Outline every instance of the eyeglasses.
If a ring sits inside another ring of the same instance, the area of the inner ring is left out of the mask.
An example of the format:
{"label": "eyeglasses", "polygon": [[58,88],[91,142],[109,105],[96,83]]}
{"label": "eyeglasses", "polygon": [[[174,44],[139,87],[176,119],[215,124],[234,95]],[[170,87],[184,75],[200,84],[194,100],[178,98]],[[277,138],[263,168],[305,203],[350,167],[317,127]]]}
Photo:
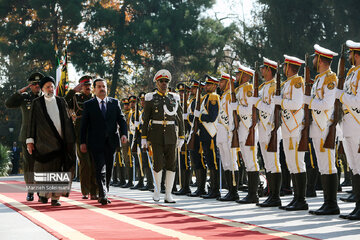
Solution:
{"label": "eyeglasses", "polygon": [[159,80],[161,84],[162,83],[169,83],[169,80],[165,79],[161,79],[163,80]]}

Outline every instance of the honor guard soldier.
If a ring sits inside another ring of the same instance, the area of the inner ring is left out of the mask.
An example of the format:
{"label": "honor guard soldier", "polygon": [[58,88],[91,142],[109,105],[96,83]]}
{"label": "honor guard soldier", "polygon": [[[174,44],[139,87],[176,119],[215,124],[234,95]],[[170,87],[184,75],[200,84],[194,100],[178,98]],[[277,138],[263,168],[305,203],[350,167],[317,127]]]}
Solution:
{"label": "honor guard soldier", "polygon": [[[126,142],[128,143],[122,144],[122,155],[124,159],[124,163],[127,171],[128,182],[120,187],[123,188],[129,188],[133,186],[133,167],[131,150],[130,145],[130,141]],[[123,98],[125,99],[122,99],[124,113],[126,120],[128,129],[129,129],[130,113],[130,106],[128,98]],[[129,140],[130,133],[130,129],[128,132],[128,138]]]}
{"label": "honor guard soldier", "polygon": [[[132,148],[135,143],[136,139],[135,138],[136,129],[139,127],[139,123],[136,123],[136,115],[140,115],[140,110],[136,107],[137,103],[137,97],[133,95],[129,97],[130,112],[129,115],[129,130],[130,134],[129,136],[130,148]],[[138,183],[134,186],[129,188],[132,189],[138,189],[144,187],[144,178],[143,174],[142,163],[138,153],[132,153],[133,165],[133,173],[135,177],[134,180],[138,175]]]}
{"label": "honor guard soldier", "polygon": [[257,152],[257,131],[255,127],[255,142],[254,146],[246,146],[245,144],[247,137],[249,133],[249,129],[252,124],[252,111],[253,103],[250,103],[249,100],[252,96],[253,92],[253,85],[248,82],[253,78],[254,74],[254,70],[251,69],[242,65],[240,65],[236,73],[236,79],[239,85],[236,90],[236,94],[238,105],[237,109],[240,119],[238,134],[239,134],[239,142],[241,153],[246,169],[248,176],[248,195],[236,202],[244,204],[253,203],[258,203],[258,196],[259,174],[259,167],[256,156]]}
{"label": "honor guard soldier", "polygon": [[[153,178],[152,174],[149,161],[151,161],[150,158],[148,151],[145,150],[141,148],[141,150],[142,168],[147,181],[146,185],[143,186],[145,187],[139,188],[139,190],[144,191],[150,190],[151,192],[154,188],[153,183]],[[144,111],[145,101],[145,97],[146,93],[144,92],[140,92],[138,96],[140,100],[141,107],[140,111],[139,122],[135,122],[135,126],[139,128],[140,132],[140,137],[138,141],[141,147],[141,131],[143,124],[143,119],[142,119]]]}
{"label": "honor guard soldier", "polygon": [[[173,194],[177,195],[186,195],[190,193],[191,193],[190,186],[191,177],[190,162],[190,158],[186,143],[182,146],[182,148],[180,154],[180,166],[181,184],[181,189]],[[188,105],[188,100],[186,96],[185,96],[187,89],[186,91],[187,86],[183,83],[179,83],[177,86],[177,90],[179,94],[180,98],[180,102],[182,107],[185,111],[184,107]],[[187,136],[190,130],[190,126],[188,121],[187,120],[187,115],[183,114],[185,136]],[[185,101],[186,99],[187,103],[185,104],[184,100]],[[186,110],[187,111],[188,107]]]}
{"label": "honor guard soldier", "polygon": [[[40,80],[45,76],[42,74],[38,72],[31,74],[27,81],[28,81],[28,85],[24,87],[16,92],[6,100],[5,104],[7,108],[20,108],[22,115],[22,121],[21,128],[18,141],[21,143],[24,163],[24,179],[26,184],[33,184],[34,160],[29,154],[27,150],[26,142],[26,132],[30,121],[29,116],[30,116],[31,104],[33,100],[41,95],[41,90],[39,86]],[[33,201],[33,193],[28,192],[26,199],[28,201]],[[30,87],[30,92],[25,91]]]}
{"label": "honor guard soldier", "polygon": [[[191,150],[190,153],[192,164],[194,168],[195,172],[197,188],[195,192],[188,194],[188,196],[193,197],[198,197],[202,195],[206,194],[205,187],[207,174],[207,170],[204,159],[204,155],[202,150],[202,148],[200,152],[200,141],[199,130],[195,135],[194,146],[194,150]],[[199,81],[192,79],[191,82],[191,88],[190,90],[191,94],[189,104],[188,114],[187,118],[191,128],[193,128],[194,114],[195,109],[197,104],[196,102],[202,100],[200,99],[197,100],[198,91],[202,91],[200,87]]]}
{"label": "honor guard soldier", "polygon": [[306,167],[304,159],[305,152],[298,152],[298,144],[300,140],[301,130],[300,124],[301,125],[304,114],[302,101],[304,93],[304,81],[302,77],[298,75],[299,70],[304,61],[296,57],[284,55],[285,59],[283,66],[283,71],[287,79],[282,85],[281,96],[275,96],[273,100],[274,104],[281,105],[282,110],[281,117],[282,122],[281,129],[286,163],[290,172],[293,184],[294,196],[291,202],[286,206],[280,208],[290,211],[303,210],[308,210],[308,205],[305,199],[307,181],[306,172]]}
{"label": "honor guard soldier", "polygon": [[216,143],[216,137],[217,131],[216,126],[217,120],[219,113],[220,101],[219,96],[215,92],[219,82],[219,80],[213,77],[206,75],[205,88],[206,94],[203,98],[200,109],[200,111],[196,110],[194,112],[194,116],[199,118],[200,126],[200,147],[199,151],[204,153],[205,159],[207,166],[210,171],[210,177],[211,187],[207,194],[200,196],[206,199],[211,198],[216,198],[220,197],[219,184],[220,186],[220,177],[221,166],[219,166],[219,154],[218,149]]}
{"label": "honor guard soldier", "polygon": [[220,105],[218,121],[216,125],[217,129],[216,141],[218,146],[221,160],[221,163],[224,170],[225,180],[229,190],[227,194],[223,197],[217,199],[223,201],[234,201],[240,199],[237,190],[238,186],[239,176],[237,161],[237,154],[236,149],[231,149],[232,139],[232,131],[234,128],[233,111],[230,105],[231,103],[231,93],[230,89],[231,81],[235,81],[235,78],[229,75],[224,73],[221,77],[219,84],[220,89],[223,93],[220,99]]}
{"label": "honor guard soldier", "polygon": [[[181,107],[179,94],[168,92],[168,86],[171,79],[171,74],[168,70],[162,69],[156,73],[153,80],[156,84],[158,90],[155,92],[147,93],[145,96],[145,104],[143,116],[142,137],[141,144],[142,148],[148,148],[148,141],[151,142],[153,153],[154,166],[153,167],[155,179],[155,186],[153,198],[154,201],[160,201],[160,189],[162,174],[162,170],[166,169],[165,190],[165,203],[175,203],[175,201],[172,197],[171,193],[175,178],[176,162],[175,158],[176,152],[176,148],[181,148],[184,143],[184,133],[183,112]],[[176,124],[178,127],[178,132],[176,132]]]}
{"label": "honor guard soldier", "polygon": [[352,220],[360,220],[360,154],[358,150],[360,141],[360,92],[359,84],[360,78],[360,42],[356,42],[349,40],[345,42],[349,50],[349,60],[352,67],[348,72],[344,85],[344,90],[336,89],[336,98],[340,100],[343,105],[344,115],[341,125],[344,139],[343,140],[344,148],[349,166],[353,173],[352,183],[353,185],[353,194],[355,194],[356,205],[354,210],[350,214],[344,215],[340,215],[340,217]]}
{"label": "honor guard soldier", "polygon": [[[259,143],[261,150],[267,175],[267,179],[270,192],[268,198],[262,203],[256,204],[261,207],[272,207],[281,206],[280,194],[281,180],[281,167],[279,161],[279,147],[277,148],[276,152],[268,152],[267,150],[270,139],[271,132],[273,128],[273,123],[270,121],[273,117],[274,107],[273,98],[275,93],[276,85],[275,76],[277,72],[278,66],[276,62],[264,57],[263,60],[263,64],[260,68],[261,74],[265,81],[259,87],[259,92],[260,100],[257,101],[255,105],[259,111],[259,126],[258,124]],[[277,133],[280,136],[280,127]],[[278,137],[277,140],[279,141],[282,137]],[[249,100],[250,102],[254,102],[253,100]],[[279,146],[279,142],[276,146]]]}
{"label": "honor guard soldier", "polygon": [[315,56],[313,60],[313,66],[319,74],[316,77],[312,89],[311,96],[303,95],[304,103],[309,105],[309,109],[311,109],[313,120],[310,127],[310,136],[313,142],[318,165],[321,176],[321,182],[323,187],[324,197],[324,204],[316,211],[312,210],[308,212],[317,215],[330,215],[339,214],[340,212],[337,202],[337,185],[338,187],[337,171],[335,163],[335,149],[326,149],[323,147],[324,141],[327,137],[328,127],[332,121],[331,117],[333,113],[337,79],[336,74],[331,71],[330,67],[333,57],[339,55],[316,44],[314,46],[315,52]]}
{"label": "honor guard soldier", "polygon": [[85,101],[90,100],[93,96],[91,92],[92,77],[85,75],[80,78],[78,85],[74,89],[70,89],[68,93],[66,94],[65,99],[72,113],[73,120],[75,129],[76,139],[76,149],[78,158],[80,163],[79,168],[81,191],[84,199],[88,199],[88,194],[92,200],[97,200],[97,186],[95,172],[95,168],[94,163],[90,156],[88,152],[84,153],[80,151],[80,140],[81,120],[83,109],[83,105]]}

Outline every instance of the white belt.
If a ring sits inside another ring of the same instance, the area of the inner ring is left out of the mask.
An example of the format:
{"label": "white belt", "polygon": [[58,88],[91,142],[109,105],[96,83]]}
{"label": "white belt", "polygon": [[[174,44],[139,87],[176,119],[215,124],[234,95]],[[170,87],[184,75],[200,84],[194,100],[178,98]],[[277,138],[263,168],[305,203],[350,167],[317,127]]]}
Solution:
{"label": "white belt", "polygon": [[165,125],[163,126],[170,125],[174,125],[175,123],[175,121],[167,121],[165,120],[161,121],[157,120],[153,120],[152,123],[154,124]]}

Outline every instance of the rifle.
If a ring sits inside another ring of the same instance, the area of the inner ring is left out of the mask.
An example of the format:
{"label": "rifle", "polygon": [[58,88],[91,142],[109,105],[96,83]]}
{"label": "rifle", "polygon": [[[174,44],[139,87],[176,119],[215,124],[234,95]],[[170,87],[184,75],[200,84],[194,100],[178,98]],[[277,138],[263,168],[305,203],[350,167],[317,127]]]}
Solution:
{"label": "rifle", "polygon": [[[258,116],[256,107],[253,104],[252,109],[252,123],[249,129],[248,137],[247,138],[245,144],[247,146],[255,146],[255,128],[258,121]],[[259,63],[255,62],[255,73],[253,81],[254,89],[253,97],[258,97],[259,78],[258,68],[258,64]]]}
{"label": "rifle", "polygon": [[[336,99],[334,105],[333,121],[329,127],[328,135],[327,136],[324,143],[323,147],[326,148],[330,149],[334,149],[335,145],[336,131],[336,125],[341,121],[343,113],[342,110],[342,105],[339,99]],[[343,44],[342,47],[341,54],[338,65],[338,83],[337,88],[341,90],[343,89],[343,87],[345,79],[345,44]]]}
{"label": "rifle", "polygon": [[[239,138],[238,133],[239,121],[238,117],[237,112],[235,109],[232,114],[233,114],[234,129],[232,131],[232,137],[231,148],[239,148]],[[231,102],[234,103],[236,102],[236,95],[235,90],[234,83],[232,80],[232,76],[230,71],[230,80],[229,78],[230,84]]]}
{"label": "rifle", "polygon": [[[187,114],[188,102],[188,92],[186,88],[187,87],[185,87],[183,99],[183,113],[186,114]],[[187,151],[187,149],[186,144],[183,144],[181,151]],[[184,120],[185,137],[187,136],[186,131],[186,126],[188,126]]]}
{"label": "rifle", "polygon": [[[311,111],[308,104],[304,104],[303,128],[301,131],[301,136],[298,147],[298,151],[301,152],[308,152],[309,150],[309,146],[308,142],[309,136],[309,130],[312,119],[311,118]],[[305,93],[303,93],[307,96],[311,96],[311,90],[313,82],[311,81],[310,76],[310,70],[308,58],[309,58],[308,54],[306,52],[305,59],[305,74],[304,78],[305,84]]]}
{"label": "rifle", "polygon": [[[198,117],[194,117],[193,122],[192,128],[190,132],[189,138],[187,144],[188,151],[189,150],[195,150],[195,136],[198,130],[199,126],[199,121]],[[201,88],[200,90],[201,82],[199,82],[199,86],[197,90],[196,99],[196,105],[195,110],[200,111],[201,90]]]}
{"label": "rifle", "polygon": [[[271,137],[268,146],[267,151],[270,152],[277,152],[277,130],[278,130],[280,126],[280,122],[281,106],[277,104],[275,105],[274,114],[274,127],[271,132]],[[276,96],[280,96],[281,92],[281,88],[280,84],[281,79],[280,78],[280,66],[278,62],[278,70],[276,80],[276,90],[275,94]]]}
{"label": "rifle", "polygon": [[[140,136],[141,138],[140,132],[138,127],[135,128],[135,133],[133,138],[133,142],[131,148],[131,152],[133,153],[137,153],[138,140]],[[138,100],[137,98],[135,109],[135,122],[138,122],[139,120],[139,114],[138,107],[139,109]]]}

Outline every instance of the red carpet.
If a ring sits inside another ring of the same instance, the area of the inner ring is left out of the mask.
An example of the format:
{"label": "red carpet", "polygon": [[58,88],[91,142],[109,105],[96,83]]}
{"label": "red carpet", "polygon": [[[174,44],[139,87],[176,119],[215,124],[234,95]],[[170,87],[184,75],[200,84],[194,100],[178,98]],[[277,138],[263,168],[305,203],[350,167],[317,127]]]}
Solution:
{"label": "red carpet", "polygon": [[53,207],[49,204],[37,203],[37,196],[33,202],[25,202],[25,193],[19,189],[24,187],[24,182],[8,181],[6,182],[0,182],[0,202],[13,209],[29,219],[59,239],[250,239],[254,240],[261,239],[311,239],[311,238],[264,228],[244,223],[234,222],[230,220],[222,219],[173,208],[151,204],[129,199],[125,199],[114,197],[111,204],[103,206],[93,200],[83,200],[79,192],[72,192],[69,198],[61,198],[62,207]]}

